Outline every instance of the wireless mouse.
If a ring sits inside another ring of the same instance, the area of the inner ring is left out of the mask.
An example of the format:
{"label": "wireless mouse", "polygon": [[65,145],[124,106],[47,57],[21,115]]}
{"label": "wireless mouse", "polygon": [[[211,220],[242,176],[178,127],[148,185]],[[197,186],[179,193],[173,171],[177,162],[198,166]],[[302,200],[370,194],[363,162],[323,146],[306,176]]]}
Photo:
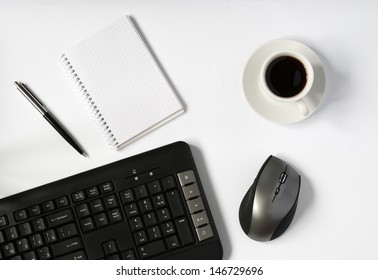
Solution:
{"label": "wireless mouse", "polygon": [[284,161],[274,156],[269,156],[261,168],[255,180],[242,200],[239,210],[239,218],[240,224],[244,232],[251,238],[257,241],[267,241],[275,239],[285,232],[289,226],[294,216],[296,210],[300,188],[301,180],[301,176],[288,164]]}

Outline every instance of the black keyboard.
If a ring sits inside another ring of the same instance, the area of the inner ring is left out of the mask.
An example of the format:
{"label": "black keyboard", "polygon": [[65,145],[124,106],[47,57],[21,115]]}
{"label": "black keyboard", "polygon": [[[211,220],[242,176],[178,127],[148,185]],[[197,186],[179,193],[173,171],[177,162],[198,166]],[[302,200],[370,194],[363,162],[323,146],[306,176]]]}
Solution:
{"label": "black keyboard", "polygon": [[222,259],[222,247],[217,231],[189,146],[183,142],[177,142],[172,144],[131,157],[2,199],[0,201],[0,259],[28,260],[33,259],[123,259],[127,260],[142,259]]}

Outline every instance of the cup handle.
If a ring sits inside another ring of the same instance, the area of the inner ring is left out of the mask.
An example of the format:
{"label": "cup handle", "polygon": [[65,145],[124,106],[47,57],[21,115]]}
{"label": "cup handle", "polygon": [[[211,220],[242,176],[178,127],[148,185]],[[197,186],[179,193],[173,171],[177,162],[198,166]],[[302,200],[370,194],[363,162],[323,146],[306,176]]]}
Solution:
{"label": "cup handle", "polygon": [[309,115],[310,111],[308,107],[303,100],[298,100],[297,103],[303,116],[305,116]]}

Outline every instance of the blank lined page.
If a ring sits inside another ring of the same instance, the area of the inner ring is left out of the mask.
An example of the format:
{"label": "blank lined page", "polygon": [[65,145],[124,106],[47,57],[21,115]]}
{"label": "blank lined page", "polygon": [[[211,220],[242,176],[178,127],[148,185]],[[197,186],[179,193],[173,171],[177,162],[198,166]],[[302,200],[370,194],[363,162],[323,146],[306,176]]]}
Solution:
{"label": "blank lined page", "polygon": [[120,148],[183,112],[183,107],[133,25],[129,17],[125,17],[78,44],[63,55],[71,68],[70,73],[78,76],[74,80],[79,85],[79,89],[83,94],[95,114],[106,134],[115,147]]}

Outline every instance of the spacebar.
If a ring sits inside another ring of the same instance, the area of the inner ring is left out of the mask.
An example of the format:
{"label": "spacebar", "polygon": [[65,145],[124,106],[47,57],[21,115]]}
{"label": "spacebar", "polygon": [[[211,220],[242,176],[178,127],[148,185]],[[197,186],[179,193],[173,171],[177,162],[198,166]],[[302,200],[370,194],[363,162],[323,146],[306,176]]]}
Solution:
{"label": "spacebar", "polygon": [[67,255],[62,256],[56,259],[59,260],[85,260],[87,259],[85,254],[82,250],[80,251],[76,251],[78,252],[71,253]]}
{"label": "spacebar", "polygon": [[159,240],[139,247],[139,253],[141,258],[144,259],[155,256],[156,255],[162,253],[167,250],[166,249],[163,240]]}

